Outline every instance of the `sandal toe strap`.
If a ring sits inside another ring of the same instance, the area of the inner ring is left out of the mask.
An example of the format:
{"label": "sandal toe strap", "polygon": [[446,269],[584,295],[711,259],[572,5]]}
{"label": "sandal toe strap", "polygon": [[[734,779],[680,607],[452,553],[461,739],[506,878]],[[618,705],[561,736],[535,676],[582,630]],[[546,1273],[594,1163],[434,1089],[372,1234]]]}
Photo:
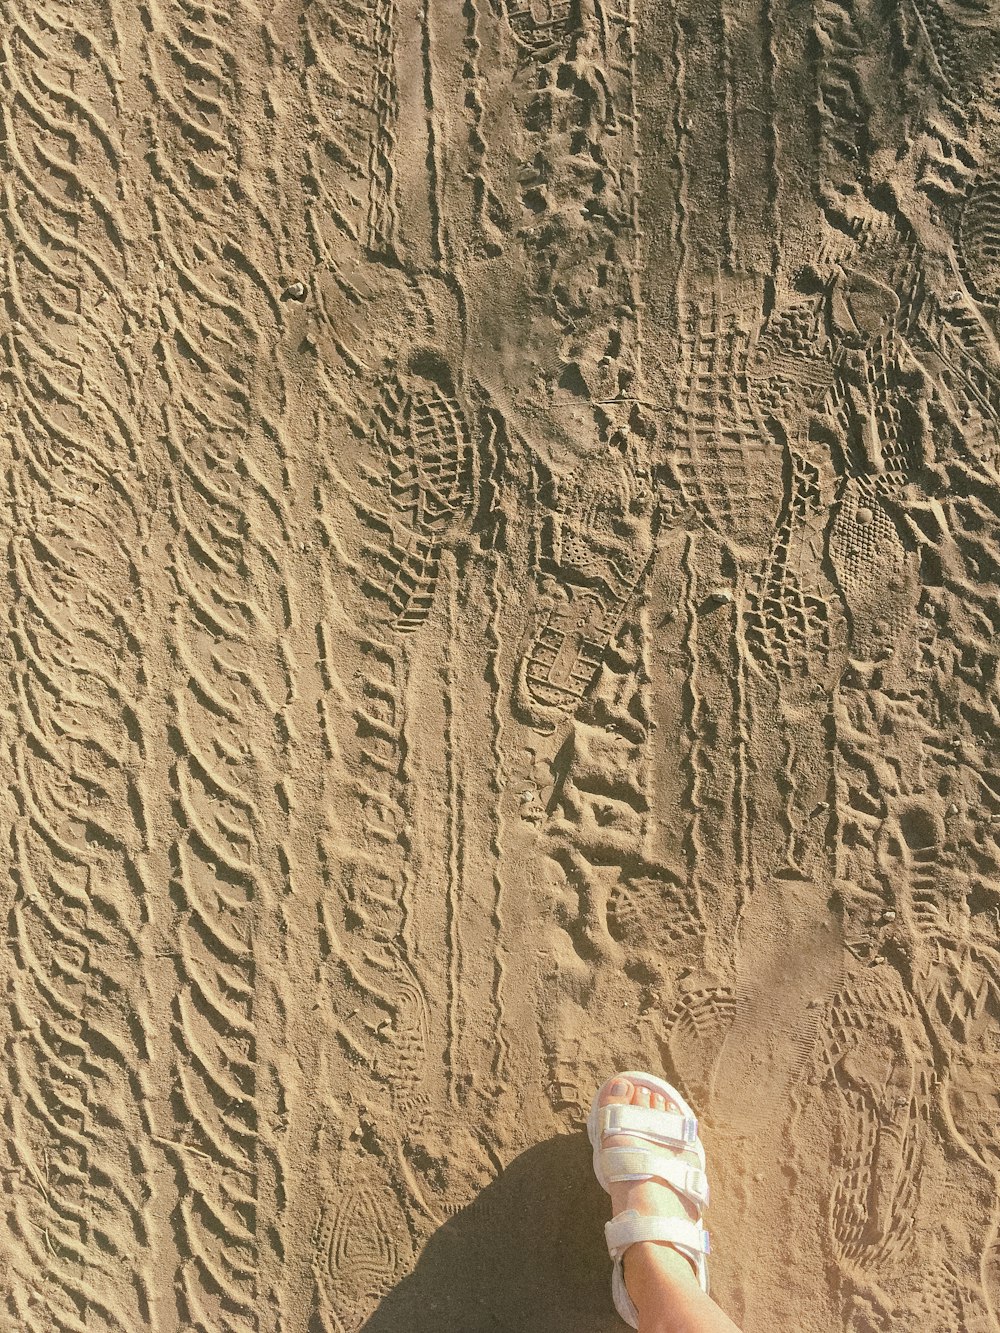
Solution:
{"label": "sandal toe strap", "polygon": [[698,1123],[696,1117],[629,1104],[612,1103],[601,1107],[599,1115],[599,1129],[601,1137],[619,1134],[631,1135],[657,1144],[679,1148],[692,1147],[698,1143]]}

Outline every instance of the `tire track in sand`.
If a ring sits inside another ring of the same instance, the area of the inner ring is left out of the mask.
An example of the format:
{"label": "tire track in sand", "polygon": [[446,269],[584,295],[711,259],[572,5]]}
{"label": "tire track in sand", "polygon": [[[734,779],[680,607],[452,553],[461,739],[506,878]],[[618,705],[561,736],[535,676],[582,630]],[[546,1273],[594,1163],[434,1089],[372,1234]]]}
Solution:
{"label": "tire track in sand", "polygon": [[148,900],[138,863],[147,839],[146,814],[133,774],[147,753],[138,710],[143,695],[142,646],[146,608],[135,561],[143,539],[145,470],[131,409],[136,388],[128,351],[141,320],[126,303],[131,264],[123,217],[123,148],[114,127],[122,115],[115,33],[102,6],[85,3],[34,10],[3,4],[0,70],[4,253],[3,404],[9,447],[3,479],[9,526],[5,545],[11,736],[8,747],[14,812],[8,831],[12,887],[8,901],[2,1075],[7,1173],[4,1304],[11,1327],[27,1333],[134,1329],[149,1326],[151,1245],[142,1143],[147,1133],[147,1011],[140,947]]}
{"label": "tire track in sand", "polygon": [[214,1333],[281,1327],[278,1288],[282,1258],[283,1171],[277,1138],[284,1117],[284,1086],[277,1060],[285,1011],[276,985],[285,961],[283,900],[292,890],[285,830],[292,799],[288,775],[293,666],[286,640],[293,619],[285,567],[288,531],[279,422],[283,387],[273,350],[280,313],[266,278],[251,261],[248,236],[265,255],[274,243],[265,208],[253,192],[262,178],[269,122],[267,96],[250,116],[243,52],[267,58],[247,41],[233,46],[233,23],[261,32],[245,7],[198,9],[165,2],[149,9],[147,57],[152,108],[149,120],[152,225],[162,283],[156,353],[166,394],[161,427],[170,463],[167,506],[168,644],[174,687],[168,699],[169,781],[172,817],[169,891],[174,912],[169,1027],[172,1125],[162,1131],[177,1193],[170,1220],[177,1254],[174,1294],[178,1327]]}

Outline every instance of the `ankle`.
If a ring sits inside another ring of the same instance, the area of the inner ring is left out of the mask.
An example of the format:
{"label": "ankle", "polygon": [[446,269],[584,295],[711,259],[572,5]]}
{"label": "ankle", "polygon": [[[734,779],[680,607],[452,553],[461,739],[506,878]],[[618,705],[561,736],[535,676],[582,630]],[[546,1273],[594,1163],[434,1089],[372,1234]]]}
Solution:
{"label": "ankle", "polygon": [[623,1258],[625,1285],[636,1308],[642,1312],[645,1307],[662,1309],[665,1299],[699,1286],[694,1267],[679,1251],[669,1245],[656,1242],[638,1242],[629,1247]]}

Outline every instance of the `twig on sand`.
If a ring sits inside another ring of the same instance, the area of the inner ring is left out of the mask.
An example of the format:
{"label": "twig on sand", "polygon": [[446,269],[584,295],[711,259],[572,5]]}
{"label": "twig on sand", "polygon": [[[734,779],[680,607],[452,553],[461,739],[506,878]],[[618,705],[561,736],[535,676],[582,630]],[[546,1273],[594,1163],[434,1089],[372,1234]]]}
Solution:
{"label": "twig on sand", "polygon": [[210,1161],[213,1160],[210,1154],[192,1145],[180,1141],[174,1140],[162,1136],[152,1135],[153,1140],[164,1145],[174,1147],[192,1153]]}

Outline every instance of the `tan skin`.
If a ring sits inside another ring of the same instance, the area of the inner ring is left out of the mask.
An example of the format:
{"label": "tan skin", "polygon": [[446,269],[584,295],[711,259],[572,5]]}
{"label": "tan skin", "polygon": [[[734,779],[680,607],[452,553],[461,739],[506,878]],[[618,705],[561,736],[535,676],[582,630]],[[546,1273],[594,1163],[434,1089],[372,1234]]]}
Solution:
{"label": "tan skin", "polygon": [[[639,1333],[739,1333],[738,1328],[699,1286],[693,1266],[682,1254],[668,1245],[657,1242],[642,1242],[631,1246],[624,1255],[624,1277],[629,1294],[639,1313]],[[652,1181],[612,1184],[611,1196],[613,1215],[633,1208],[640,1214],[697,1219],[697,1212],[669,1186]],[[619,1077],[606,1089],[600,1104],[631,1104],[676,1113],[681,1109],[664,1097]],[[625,1134],[604,1139],[602,1147],[631,1146],[635,1141]],[[691,1153],[683,1153],[682,1157],[696,1167],[699,1163]]]}

